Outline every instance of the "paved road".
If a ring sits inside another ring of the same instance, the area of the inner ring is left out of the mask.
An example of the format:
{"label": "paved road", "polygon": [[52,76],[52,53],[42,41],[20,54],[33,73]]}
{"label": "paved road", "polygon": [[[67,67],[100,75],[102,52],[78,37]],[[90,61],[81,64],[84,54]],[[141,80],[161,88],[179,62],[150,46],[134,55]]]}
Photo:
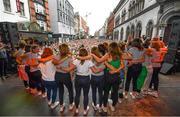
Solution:
{"label": "paved road", "polygon": [[[160,75],[161,79],[160,80],[160,98],[156,99],[152,97],[147,97],[143,99],[139,99],[133,100],[130,98],[127,100],[123,100],[123,102],[122,103],[117,105],[117,111],[115,112],[108,112],[108,115],[125,116],[176,116],[180,116],[180,111],[179,107],[180,103],[180,74],[175,75],[167,76]],[[13,75],[5,81],[4,82],[0,81],[0,115],[9,116],[13,115],[20,116],[49,116],[66,115],[71,116],[69,115],[74,115],[74,111],[69,112],[66,108],[66,110],[63,114],[59,112],[59,108],[58,106],[55,110],[51,110],[48,108],[46,99],[41,98],[37,96],[32,96],[25,91],[21,82],[17,77],[16,75]],[[91,106],[90,105],[90,110],[88,115],[92,116],[95,115],[99,115],[98,113],[93,110]],[[68,98],[65,98],[65,103],[68,104]],[[82,104],[82,98],[81,100],[81,106]],[[83,110],[81,110],[82,114]]]}

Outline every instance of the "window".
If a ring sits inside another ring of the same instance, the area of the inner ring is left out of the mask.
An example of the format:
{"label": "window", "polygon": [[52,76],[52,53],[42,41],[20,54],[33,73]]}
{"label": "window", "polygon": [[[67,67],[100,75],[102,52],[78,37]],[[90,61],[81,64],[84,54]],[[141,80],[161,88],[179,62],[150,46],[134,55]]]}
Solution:
{"label": "window", "polygon": [[144,6],[145,0],[140,0],[141,8],[141,12],[144,8]]}
{"label": "window", "polygon": [[133,24],[131,27],[131,35],[133,39],[135,35],[135,26]]}
{"label": "window", "polygon": [[118,40],[119,35],[119,31],[115,31],[114,34],[114,40]]}
{"label": "window", "polygon": [[34,2],[39,4],[43,6],[44,6],[44,0],[34,0]]}
{"label": "window", "polygon": [[44,15],[45,13],[45,9],[42,5],[35,3],[34,6],[35,4],[35,9],[36,13],[39,13]]}
{"label": "window", "polygon": [[125,8],[122,12],[122,17],[121,22],[124,22],[126,17],[126,11]]}
{"label": "window", "polygon": [[5,11],[7,11],[11,12],[11,7],[10,0],[3,0],[4,8]]}
{"label": "window", "polygon": [[43,21],[37,20],[37,22],[39,25],[42,31],[46,31],[48,29],[46,28],[47,24]]}
{"label": "window", "polygon": [[65,14],[63,14],[62,21],[64,24],[65,22]]}
{"label": "window", "polygon": [[24,5],[24,3],[22,2],[20,2],[20,11],[21,9],[20,14],[21,16],[25,16]]}
{"label": "window", "polygon": [[63,18],[62,14],[62,13],[63,12],[59,11],[59,21],[62,22],[62,16]]}
{"label": "window", "polygon": [[134,16],[136,14],[135,9],[135,1],[133,1],[132,6],[132,16]]}
{"label": "window", "polygon": [[141,37],[142,27],[141,23],[138,23],[136,27],[136,37]]}
{"label": "window", "polygon": [[129,25],[126,30],[126,40],[127,40],[130,34],[130,30]]}
{"label": "window", "polygon": [[131,0],[129,7],[129,17],[130,19],[133,15],[133,4]]}
{"label": "window", "polygon": [[124,29],[122,28],[121,27],[120,39],[121,40],[123,40],[124,33]]}
{"label": "window", "polygon": [[120,22],[120,15],[118,15],[115,20],[115,26],[118,26]]}
{"label": "window", "polygon": [[129,7],[129,18],[130,18],[142,11],[144,8],[144,6],[145,0],[132,0],[131,2],[130,0]]}
{"label": "window", "polygon": [[146,36],[150,38],[151,39],[152,38],[153,28],[153,22],[151,21],[149,21],[146,28]]}

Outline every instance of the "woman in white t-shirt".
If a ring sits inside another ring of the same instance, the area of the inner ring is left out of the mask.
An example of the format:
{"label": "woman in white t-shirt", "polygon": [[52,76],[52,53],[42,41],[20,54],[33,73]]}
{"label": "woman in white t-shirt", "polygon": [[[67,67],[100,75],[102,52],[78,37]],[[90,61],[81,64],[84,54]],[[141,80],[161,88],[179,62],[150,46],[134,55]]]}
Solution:
{"label": "woman in white t-shirt", "polygon": [[[48,104],[51,108],[52,109],[54,109],[59,104],[58,100],[56,103],[55,100],[56,102],[57,90],[57,86],[55,80],[55,75],[56,69],[54,65],[53,63],[52,65],[52,59],[50,59],[44,63],[40,63],[39,66],[42,76],[42,80],[43,80],[46,90],[47,90],[47,94]],[[42,60],[43,59],[47,58],[53,55],[53,53],[52,49],[49,48],[45,48],[41,56]]]}
{"label": "woman in white t-shirt", "polygon": [[[75,59],[77,60],[74,60],[72,64],[71,64],[69,68],[59,67],[61,69],[68,72],[74,70],[75,68],[77,69],[75,81],[75,92],[76,90],[75,103],[76,109],[75,113],[78,114],[79,112],[79,108],[78,110],[80,98],[81,93],[81,89],[83,89],[84,101],[84,115],[87,115],[89,109],[88,104],[89,99],[88,95],[90,87],[90,71],[95,72],[93,73],[98,73],[104,70],[105,69],[98,69],[94,67],[94,65],[91,60],[81,60]],[[79,50],[79,55],[80,57],[84,57],[88,55],[88,53],[86,49],[83,48]]]}

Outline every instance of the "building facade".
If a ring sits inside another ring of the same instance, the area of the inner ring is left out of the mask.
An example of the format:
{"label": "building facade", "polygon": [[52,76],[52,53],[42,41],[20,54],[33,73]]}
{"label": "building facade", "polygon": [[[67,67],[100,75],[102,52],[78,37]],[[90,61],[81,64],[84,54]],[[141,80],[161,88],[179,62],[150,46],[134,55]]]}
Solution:
{"label": "building facade", "polygon": [[25,22],[30,21],[29,10],[28,0],[0,0],[0,22],[10,22],[14,23],[21,22]]}
{"label": "building facade", "polygon": [[74,27],[75,31],[76,38],[80,39],[81,38],[87,38],[89,35],[89,28],[87,24],[87,23],[82,16],[79,16],[81,15],[77,12],[76,12],[74,17],[75,23]]}
{"label": "building facade", "polygon": [[55,38],[59,38],[60,40],[63,39],[70,39],[74,38],[75,33],[74,32],[74,9],[73,7],[68,0],[51,0],[51,2],[49,2],[50,22],[51,20],[52,32],[54,33],[53,36]]}
{"label": "building facade", "polygon": [[104,25],[99,31],[99,39],[105,39],[106,37],[106,32],[105,34],[106,30]]}
{"label": "building facade", "polygon": [[50,32],[51,30],[50,22],[49,11],[48,4],[48,0],[29,0],[29,6],[30,18],[31,22],[36,22],[40,27],[42,31]]}
{"label": "building facade", "polygon": [[112,13],[114,12],[110,13],[110,15],[108,19],[107,26],[107,32],[106,30],[107,39],[113,39],[113,35],[114,23],[114,13]]}
{"label": "building facade", "polygon": [[171,26],[173,21],[177,19],[180,19],[180,1],[178,0],[120,0],[120,1],[114,10],[115,17],[114,24],[114,39],[121,40],[126,40],[130,34],[133,38],[137,37],[141,37],[144,35],[150,38],[157,37],[162,37],[166,43],[167,42],[170,35]]}

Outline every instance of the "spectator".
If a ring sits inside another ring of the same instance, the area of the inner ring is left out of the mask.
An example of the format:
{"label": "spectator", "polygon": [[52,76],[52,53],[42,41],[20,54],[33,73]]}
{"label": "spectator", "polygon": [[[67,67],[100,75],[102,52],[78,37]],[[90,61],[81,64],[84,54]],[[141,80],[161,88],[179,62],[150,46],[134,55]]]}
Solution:
{"label": "spectator", "polygon": [[3,81],[7,76],[7,67],[8,61],[6,49],[5,50],[5,46],[1,41],[0,44],[0,69],[1,67],[0,72],[0,76]]}

